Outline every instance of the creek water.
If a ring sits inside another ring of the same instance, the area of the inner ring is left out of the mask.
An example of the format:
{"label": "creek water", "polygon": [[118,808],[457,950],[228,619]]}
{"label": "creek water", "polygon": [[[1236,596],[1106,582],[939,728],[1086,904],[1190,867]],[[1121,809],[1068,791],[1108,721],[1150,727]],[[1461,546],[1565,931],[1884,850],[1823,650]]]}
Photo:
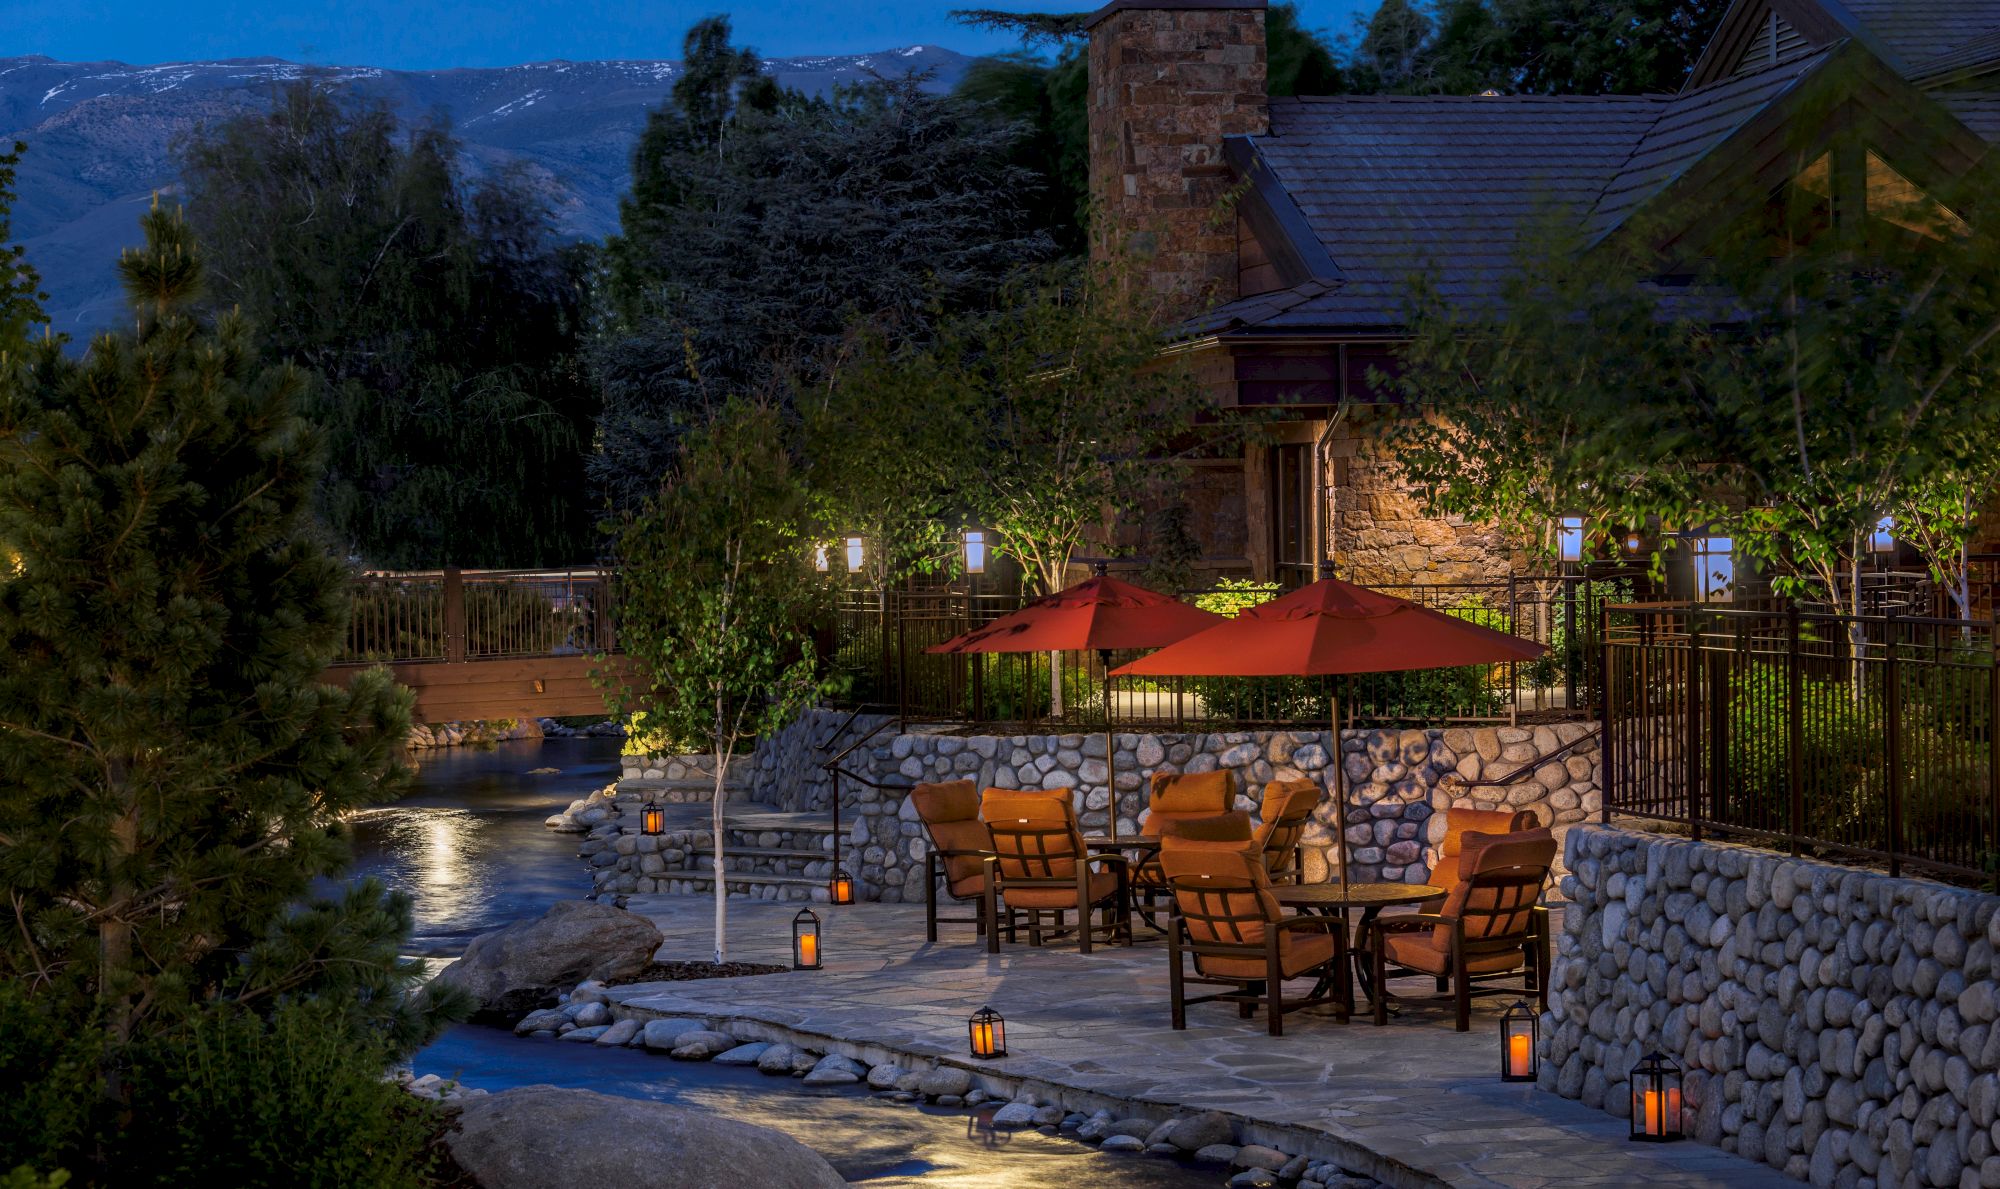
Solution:
{"label": "creek water", "polygon": [[[847,1179],[873,1187],[923,1189],[1212,1189],[1222,1177],[1171,1160],[1100,1152],[1073,1139],[991,1129],[991,1108],[972,1113],[898,1104],[850,1087],[814,1088],[740,1068],[672,1061],[660,1054],[517,1038],[500,1028],[457,1026],[413,1058],[416,1073],[435,1073],[492,1091],[533,1083],[580,1087],[604,1093],[673,1102],[780,1129],[823,1154]],[[589,891],[589,877],[575,853],[576,837],[549,832],[542,821],[572,800],[616,778],[618,740],[554,739],[501,744],[489,750],[457,748],[420,752],[416,783],[408,798],[363,814],[356,822],[357,875],[371,875],[413,896],[416,920],[413,952],[438,962],[457,956],[471,936]]]}

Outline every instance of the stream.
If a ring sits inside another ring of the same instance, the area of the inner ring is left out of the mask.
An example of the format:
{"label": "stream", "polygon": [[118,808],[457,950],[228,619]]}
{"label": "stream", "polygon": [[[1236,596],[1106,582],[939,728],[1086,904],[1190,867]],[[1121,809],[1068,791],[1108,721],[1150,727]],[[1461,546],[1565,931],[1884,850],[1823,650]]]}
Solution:
{"label": "stream", "polygon": [[[905,1105],[850,1087],[812,1088],[747,1069],[677,1061],[648,1052],[523,1039],[501,1029],[466,1025],[454,1028],[412,1059],[417,1074],[434,1073],[491,1091],[535,1083],[579,1087],[610,1094],[673,1102],[780,1129],[823,1154],[848,1180],[881,1189],[1143,1189],[1214,1189],[1223,1176],[1157,1157],[1104,1153],[1070,1138],[995,1130],[987,1124],[993,1105],[977,1112]],[[491,749],[450,748],[419,752],[417,783],[405,800],[365,812],[356,821],[357,875],[371,875],[413,896],[416,919],[411,952],[440,963],[459,954],[471,936],[588,892],[589,879],[575,853],[576,836],[555,834],[542,821],[574,799],[616,779],[619,740],[571,738],[503,743]]]}

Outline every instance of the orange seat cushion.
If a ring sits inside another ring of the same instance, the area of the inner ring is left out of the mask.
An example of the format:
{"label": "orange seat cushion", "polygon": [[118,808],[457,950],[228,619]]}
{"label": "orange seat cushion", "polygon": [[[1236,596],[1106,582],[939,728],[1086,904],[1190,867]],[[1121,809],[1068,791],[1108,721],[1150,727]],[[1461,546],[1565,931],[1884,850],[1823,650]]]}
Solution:
{"label": "orange seat cushion", "polygon": [[1151,777],[1149,810],[1154,813],[1191,814],[1218,814],[1230,811],[1233,807],[1236,791],[1235,773],[1231,770],[1220,769],[1208,772],[1179,774],[1156,772]]}
{"label": "orange seat cushion", "polygon": [[[1159,822],[1160,836],[1210,841],[1247,842],[1254,837],[1249,815],[1241,810],[1224,814],[1200,816],[1192,815],[1168,817]],[[1143,858],[1132,870],[1132,882],[1149,887],[1165,886],[1165,877],[1155,853]]]}
{"label": "orange seat cushion", "polygon": [[[1074,909],[1078,907],[1078,896],[1072,876],[1072,881],[1064,884],[1034,884],[1002,883],[1002,897],[1007,906],[1024,909]],[[1115,896],[1117,886],[1117,875],[1111,872],[1092,872],[1088,878],[1088,900],[1092,905]]]}
{"label": "orange seat cushion", "polygon": [[[972,780],[964,780],[933,784],[920,784],[911,791],[910,799],[938,851],[969,851],[992,852],[993,844],[990,830],[979,818],[980,800]],[[985,863],[976,855],[955,855],[944,858],[947,893],[958,900],[976,897],[984,891]]]}
{"label": "orange seat cushion", "polygon": [[1276,822],[1309,818],[1321,800],[1322,790],[1318,784],[1310,780],[1271,780],[1265,787],[1259,813],[1263,828],[1267,830]]}
{"label": "orange seat cushion", "polygon": [[[1282,908],[1273,896],[1261,848],[1253,841],[1211,841],[1169,836],[1162,838],[1160,865],[1172,885],[1200,973],[1219,978],[1254,980],[1268,976],[1266,959],[1249,955],[1202,953],[1204,946],[1264,946],[1269,926],[1282,919]],[[1286,933],[1280,935],[1280,966],[1287,978],[1332,959],[1336,941],[1327,933]]]}
{"label": "orange seat cushion", "polygon": [[[1441,950],[1434,944],[1433,930],[1421,932],[1387,933],[1383,938],[1389,960],[1407,967],[1435,975],[1448,974],[1450,964],[1448,948]],[[1524,953],[1517,949],[1474,955],[1467,962],[1472,974],[1504,972],[1522,968],[1526,962]]]}
{"label": "orange seat cushion", "polygon": [[1459,880],[1459,865],[1455,860],[1462,854],[1463,838],[1467,833],[1504,834],[1535,828],[1539,821],[1530,810],[1500,810],[1494,811],[1454,808],[1445,810],[1446,832],[1437,849],[1437,859],[1426,882],[1449,893]]}
{"label": "orange seat cushion", "polygon": [[[1556,845],[1549,829],[1540,828],[1490,836],[1471,830],[1464,834],[1457,864],[1458,879],[1438,912],[1441,916],[1463,920],[1466,941],[1478,941],[1525,934],[1555,855]],[[1421,932],[1401,932],[1385,934],[1386,953],[1397,962],[1433,973],[1444,973],[1448,967],[1452,932],[1449,925],[1439,924]],[[1474,956],[1468,963],[1474,973],[1514,969],[1520,959],[1516,952]],[[1481,884],[1481,876],[1515,873],[1533,877],[1532,887]]]}

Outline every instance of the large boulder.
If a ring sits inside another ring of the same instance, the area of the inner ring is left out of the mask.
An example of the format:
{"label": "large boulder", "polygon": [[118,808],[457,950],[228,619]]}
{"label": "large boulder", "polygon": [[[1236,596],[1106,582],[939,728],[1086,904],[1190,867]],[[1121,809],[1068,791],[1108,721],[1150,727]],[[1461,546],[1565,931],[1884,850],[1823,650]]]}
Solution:
{"label": "large boulder", "polygon": [[544,1189],[550,1185],[616,1186],[620,1189],[791,1189],[837,1189],[847,1184],[820,1155],[779,1131],[722,1117],[707,1111],[538,1084],[468,1100],[445,1138],[453,1157],[485,1189]]}
{"label": "large boulder", "polygon": [[605,904],[575,900],[558,902],[539,918],[518,921],[475,938],[458,961],[445,968],[434,980],[438,985],[459,987],[475,1001],[474,1019],[511,1023],[525,1013],[553,1003],[559,994],[585,979],[610,980],[635,976],[646,968],[663,937],[648,918]]}

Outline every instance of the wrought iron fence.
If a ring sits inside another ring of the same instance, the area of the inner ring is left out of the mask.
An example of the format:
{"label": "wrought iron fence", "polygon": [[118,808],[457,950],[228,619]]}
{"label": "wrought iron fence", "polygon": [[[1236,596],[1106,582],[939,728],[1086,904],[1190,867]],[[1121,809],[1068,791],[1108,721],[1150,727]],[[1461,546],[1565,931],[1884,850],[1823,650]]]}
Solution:
{"label": "wrought iron fence", "polygon": [[[1484,583],[1409,585],[1382,589],[1432,608],[1551,646],[1541,661],[1330,678],[1122,678],[1111,682],[1111,712],[1118,723],[1183,729],[1197,725],[1318,725],[1326,723],[1336,691],[1353,720],[1364,722],[1491,722],[1584,717],[1597,702],[1599,608],[1652,590],[1642,571],[1594,569],[1587,575],[1519,577]],[[903,717],[935,721],[1028,722],[1100,726],[1105,712],[1105,658],[1080,652],[938,656],[925,649],[1019,608],[1022,601],[1012,596],[931,589],[845,592],[828,646],[848,705],[875,704],[895,708]],[[1227,614],[1276,595],[1277,588],[1245,585],[1180,592],[1185,600]],[[1107,659],[1113,669],[1142,654],[1117,651]]]}
{"label": "wrought iron fence", "polygon": [[1692,604],[1616,608],[1605,629],[1605,811],[1684,824],[1698,837],[1711,834],[1828,859],[1879,862],[1891,869],[1976,884],[1992,882],[2000,852],[2000,751],[1993,735],[2000,701],[1996,622],[1892,615],[1848,616],[1788,609],[1720,609]]}
{"label": "wrought iron fence", "polygon": [[373,572],[357,576],[347,642],[336,663],[425,662],[575,655],[616,651],[611,621],[611,576],[595,569],[580,570]]}

